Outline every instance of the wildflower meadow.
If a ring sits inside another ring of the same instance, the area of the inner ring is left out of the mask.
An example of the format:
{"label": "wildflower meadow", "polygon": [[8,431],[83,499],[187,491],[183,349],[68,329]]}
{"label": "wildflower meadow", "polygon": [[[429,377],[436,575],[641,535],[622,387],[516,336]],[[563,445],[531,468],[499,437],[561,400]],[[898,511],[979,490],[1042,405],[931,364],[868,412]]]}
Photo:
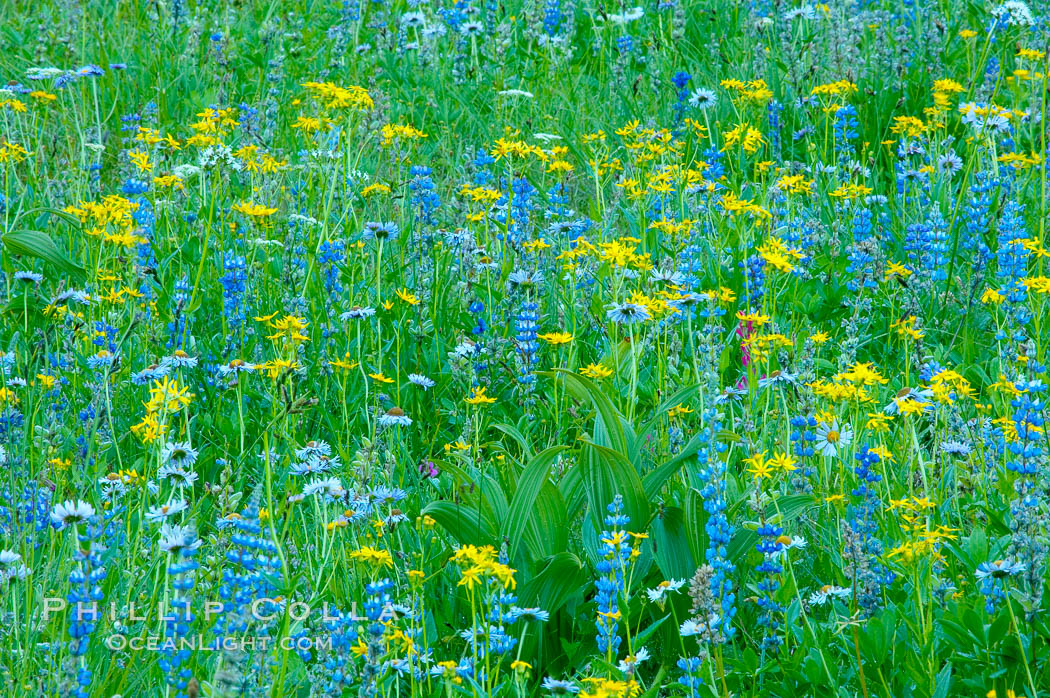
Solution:
{"label": "wildflower meadow", "polygon": [[1048,78],[1050,6],[1042,0],[650,0],[640,5],[581,0],[4,0],[0,19],[0,693],[17,698],[548,698],[914,698],[1050,696],[1050,449],[1045,425],[1050,337]]}

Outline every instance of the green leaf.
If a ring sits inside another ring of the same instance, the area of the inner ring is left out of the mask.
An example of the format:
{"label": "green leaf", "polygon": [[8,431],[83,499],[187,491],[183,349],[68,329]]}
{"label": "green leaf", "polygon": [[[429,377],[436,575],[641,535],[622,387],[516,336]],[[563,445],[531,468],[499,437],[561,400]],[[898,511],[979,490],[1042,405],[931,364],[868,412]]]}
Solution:
{"label": "green leaf", "polygon": [[[774,523],[781,524],[796,519],[806,510],[817,505],[817,501],[813,496],[804,494],[779,496],[767,508],[766,515]],[[779,519],[776,517],[779,512]]]}
{"label": "green leaf", "polygon": [[62,210],[51,207],[40,207],[25,211],[19,216],[27,216],[38,212],[44,215],[37,217],[36,224],[42,228],[49,223],[49,218],[53,216],[61,219],[71,226],[78,229],[82,227],[81,221],[75,216]]}
{"label": "green leaf", "polygon": [[753,550],[759,541],[759,537],[755,531],[747,528],[738,528],[733,533],[731,538],[726,548],[728,558],[735,564],[739,565],[746,555]]}
{"label": "green leaf", "polygon": [[555,446],[542,451],[530,460],[521,473],[506,516],[501,527],[501,533],[510,543],[509,555],[513,558],[522,541],[525,528],[530,520],[536,500],[544,484],[548,481],[550,468],[560,454],[566,450],[566,446]]}
{"label": "green leaf", "polygon": [[607,507],[617,494],[622,495],[624,511],[631,519],[630,526],[631,530],[644,531],[648,524],[649,516],[649,504],[641,480],[633,466],[621,452],[592,443],[585,443],[582,450],[582,458],[579,466],[583,471],[583,485],[592,521],[596,531],[601,531]]}
{"label": "green leaf", "polygon": [[941,671],[936,675],[935,689],[931,698],[947,698],[951,683],[951,678],[952,666],[950,662],[947,662]]}
{"label": "green leaf", "polygon": [[459,544],[487,544],[494,545],[498,544],[495,524],[490,517],[476,508],[465,504],[458,504],[447,501],[435,501],[426,506],[421,513],[432,516]]}
{"label": "green leaf", "polygon": [[689,578],[694,572],[697,566],[694,560],[685,523],[685,512],[679,507],[666,507],[656,516],[650,528],[653,551],[657,565],[666,579],[680,579]]}
{"label": "green leaf", "polygon": [[666,621],[671,617],[670,612],[650,625],[643,631],[638,634],[633,640],[632,644],[637,647],[643,646],[649,639],[660,627]]}
{"label": "green leaf", "polygon": [[550,557],[541,571],[521,587],[521,597],[529,605],[535,605],[552,614],[558,610],[583,586],[590,583],[590,578],[584,572],[583,564],[578,557],[568,552],[564,552]]}
{"label": "green leaf", "polygon": [[660,421],[670,409],[687,401],[697,394],[699,390],[699,385],[692,385],[681,389],[657,406],[654,411],[654,416],[649,420],[638,430],[639,438],[639,443],[644,443],[644,437],[659,425]]}
{"label": "green leaf", "polygon": [[584,503],[585,495],[582,470],[577,467],[575,468],[570,468],[562,477],[558,484],[558,488],[569,511],[577,511],[581,509]]}
{"label": "green leaf", "polygon": [[[495,524],[506,519],[509,508],[507,498],[500,484],[493,476],[486,474],[479,474],[474,481],[481,496],[479,504],[483,506],[483,510]],[[498,528],[498,524],[493,526],[494,530]]]}
{"label": "green leaf", "polygon": [[512,425],[503,423],[494,425],[494,428],[512,438],[521,448],[524,459],[531,459],[534,454],[532,449],[526,437],[521,433],[519,429]]}
{"label": "green leaf", "polygon": [[81,267],[73,262],[61,252],[49,236],[39,231],[17,230],[2,236],[2,241],[4,245],[11,254],[36,257],[43,260],[77,281],[83,281],[86,277],[86,271]]}
{"label": "green leaf", "polygon": [[707,516],[703,508],[703,499],[697,490],[691,488],[686,494],[684,505],[684,523],[690,543],[690,547],[694,560],[703,560],[704,551],[707,545],[707,537],[705,526]]}
{"label": "green leaf", "polygon": [[19,316],[26,314],[35,315],[41,314],[47,305],[38,293],[29,293],[27,288],[26,294],[13,295],[3,309],[3,313]]}
{"label": "green leaf", "polygon": [[696,454],[706,438],[705,433],[698,433],[689,441],[681,452],[666,462],[647,473],[643,479],[644,490],[648,498],[655,499],[667,481],[677,473],[687,460]]}
{"label": "green leaf", "polygon": [[541,375],[562,379],[570,393],[579,400],[591,402],[596,411],[596,416],[592,439],[596,444],[607,447],[626,455],[628,451],[628,442],[625,433],[625,419],[599,387],[587,378],[565,369],[556,369],[548,372],[542,372]]}
{"label": "green leaf", "polygon": [[526,547],[518,555],[525,555],[525,563],[530,566],[533,561],[545,558],[567,550],[570,530],[566,523],[568,519],[568,509],[558,488],[549,481],[545,481],[535,502],[531,516],[528,520],[524,534]]}
{"label": "green leaf", "polygon": [[468,503],[462,501],[461,506],[465,506],[473,510],[480,510],[485,519],[492,522],[493,536],[498,532],[498,523],[506,517],[508,506],[506,497],[499,483],[492,477],[472,470],[470,471],[452,463],[445,463],[444,469],[457,483],[468,488],[471,497],[477,497],[476,501]]}

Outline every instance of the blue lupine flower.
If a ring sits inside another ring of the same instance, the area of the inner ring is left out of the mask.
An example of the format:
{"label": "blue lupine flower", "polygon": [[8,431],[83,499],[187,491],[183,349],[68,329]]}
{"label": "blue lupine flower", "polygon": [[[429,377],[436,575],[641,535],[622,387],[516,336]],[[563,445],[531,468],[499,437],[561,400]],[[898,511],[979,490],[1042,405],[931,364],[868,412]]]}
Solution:
{"label": "blue lupine flower", "polygon": [[908,252],[908,257],[917,271],[923,272],[935,281],[941,281],[947,278],[946,266],[948,262],[948,234],[947,225],[939,211],[934,207],[928,214],[925,222],[912,224],[907,227],[904,249]]}
{"label": "blue lupine flower", "polygon": [[536,379],[534,372],[539,348],[538,337],[539,318],[538,309],[538,304],[532,301],[524,300],[519,312],[515,318],[516,340],[519,364],[518,382],[523,392],[530,393],[535,389]]}
{"label": "blue lupine flower", "polygon": [[678,680],[679,683],[687,688],[689,698],[697,698],[701,695],[700,688],[704,683],[701,670],[703,666],[703,658],[699,657],[680,658],[675,665],[684,673]]}
{"label": "blue lupine flower", "polygon": [[558,34],[564,20],[564,16],[561,10],[561,5],[560,0],[547,0],[544,7],[543,28],[548,37],[553,37]]}
{"label": "blue lupine flower", "polygon": [[770,145],[775,159],[780,160],[781,148],[781,137],[780,133],[781,123],[781,115],[784,109],[783,105],[775,99],[770,101],[767,107],[767,113],[768,131],[770,135]]}
{"label": "blue lupine flower", "polygon": [[756,571],[760,576],[757,586],[757,603],[760,608],[758,622],[764,629],[761,645],[764,649],[774,649],[782,643],[783,639],[777,632],[782,625],[778,617],[783,614],[784,608],[774,597],[780,586],[779,576],[783,571],[779,558],[785,547],[781,539],[783,528],[765,522],[756,529],[760,539],[755,549],[763,555],[762,560],[756,567]]}
{"label": "blue lupine flower", "polygon": [[716,641],[727,642],[736,634],[732,622],[736,612],[732,576],[736,567],[727,555],[734,529],[727,516],[726,483],[726,465],[721,456],[727,446],[718,439],[722,416],[710,407],[703,414],[703,442],[697,453],[698,468],[696,476],[701,485],[700,491],[708,517],[705,528],[708,538],[708,547],[705,553],[705,560],[715,572],[711,582],[712,592],[722,611],[713,630],[719,632]]}
{"label": "blue lupine flower", "polygon": [[223,310],[228,329],[231,334],[237,334],[247,316],[247,306],[245,299],[248,282],[247,265],[245,256],[223,253],[223,269],[225,273],[220,277],[219,281],[223,288]]}
{"label": "blue lupine flower", "polygon": [[199,566],[196,555],[201,542],[194,531],[188,527],[166,524],[160,529],[158,545],[161,551],[169,555],[168,573],[172,588],[172,596],[165,624],[165,636],[172,642],[172,646],[164,645],[158,664],[165,674],[168,684],[176,690],[175,698],[187,698],[185,691],[192,676],[192,669],[188,664],[193,652],[177,643],[190,633],[191,624],[197,619],[192,610],[193,599],[190,593],[194,587],[195,573]]}
{"label": "blue lupine flower", "polygon": [[854,472],[860,483],[850,494],[859,499],[849,508],[849,516],[843,536],[845,543],[844,562],[847,567],[847,575],[853,578],[857,604],[863,612],[870,615],[878,608],[882,600],[882,587],[893,582],[896,575],[881,562],[883,546],[877,535],[878,529],[877,512],[881,505],[878,492],[874,486],[883,479],[873,468],[881,461],[880,456],[866,446],[862,446],[855,455]]}
{"label": "blue lupine flower", "polygon": [[416,209],[420,222],[429,225],[434,223],[434,213],[441,205],[441,200],[435,190],[435,185],[431,177],[432,172],[431,168],[416,165],[410,168],[411,179],[408,186],[412,193],[411,204]]}
{"label": "blue lupine flower", "polygon": [[856,109],[852,104],[846,104],[838,109],[835,113],[833,126],[834,134],[834,146],[840,164],[845,164],[852,149],[850,142],[858,137],[859,122]]}
{"label": "blue lupine flower", "polygon": [[622,639],[617,635],[618,625],[620,596],[625,590],[626,571],[631,559],[631,548],[625,527],[629,522],[629,518],[623,511],[622,495],[616,495],[613,501],[607,506],[608,514],[604,520],[607,528],[600,535],[599,555],[600,559],[596,567],[599,576],[595,582],[597,611],[596,624],[598,632],[596,639],[599,651],[606,655],[608,662],[616,657]]}
{"label": "blue lupine flower", "polygon": [[765,259],[758,254],[749,255],[746,260],[740,262],[740,266],[744,272],[744,285],[750,307],[761,307],[761,300],[765,292]]}

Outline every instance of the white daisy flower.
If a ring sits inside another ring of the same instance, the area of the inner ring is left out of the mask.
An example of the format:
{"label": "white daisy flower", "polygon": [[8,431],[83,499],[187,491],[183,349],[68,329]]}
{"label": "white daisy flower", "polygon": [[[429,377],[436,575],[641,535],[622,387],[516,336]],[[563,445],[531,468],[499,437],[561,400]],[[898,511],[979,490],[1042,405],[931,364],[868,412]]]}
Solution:
{"label": "white daisy flower", "polygon": [[849,597],[851,593],[851,589],[830,585],[826,585],[809,595],[808,602],[812,605],[823,605],[833,599],[845,599]]}
{"label": "white daisy flower", "polygon": [[150,508],[146,515],[146,519],[152,521],[161,521],[178,514],[188,509],[188,503],[184,500],[176,500],[168,503]]}
{"label": "white daisy flower", "polygon": [[850,425],[845,423],[840,425],[836,419],[829,423],[820,423],[817,428],[814,449],[818,454],[826,456],[836,456],[839,450],[847,448],[851,444],[853,435]]}
{"label": "white daisy flower", "polygon": [[54,508],[50,515],[51,520],[56,524],[60,526],[64,526],[81,523],[87,520],[95,514],[94,508],[86,502],[69,500],[59,504]]}
{"label": "white daisy flower", "polygon": [[661,604],[665,603],[667,595],[672,592],[678,592],[685,584],[684,580],[671,580],[662,582],[652,589],[647,589],[646,592],[650,602]]}

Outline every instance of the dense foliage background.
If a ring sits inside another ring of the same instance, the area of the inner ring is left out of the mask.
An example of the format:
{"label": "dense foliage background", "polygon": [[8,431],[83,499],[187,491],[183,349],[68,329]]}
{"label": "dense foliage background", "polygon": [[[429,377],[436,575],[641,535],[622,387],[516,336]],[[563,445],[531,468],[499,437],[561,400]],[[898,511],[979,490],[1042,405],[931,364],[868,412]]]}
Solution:
{"label": "dense foliage background", "polygon": [[3,222],[0,345],[0,680],[10,696],[883,696],[1036,696],[1050,691],[1050,635],[1044,601],[1050,503],[1044,409],[1047,350],[1047,19],[1045,3],[666,0],[634,7],[581,0],[274,0],[262,2],[11,0],[0,5],[0,210]]}

